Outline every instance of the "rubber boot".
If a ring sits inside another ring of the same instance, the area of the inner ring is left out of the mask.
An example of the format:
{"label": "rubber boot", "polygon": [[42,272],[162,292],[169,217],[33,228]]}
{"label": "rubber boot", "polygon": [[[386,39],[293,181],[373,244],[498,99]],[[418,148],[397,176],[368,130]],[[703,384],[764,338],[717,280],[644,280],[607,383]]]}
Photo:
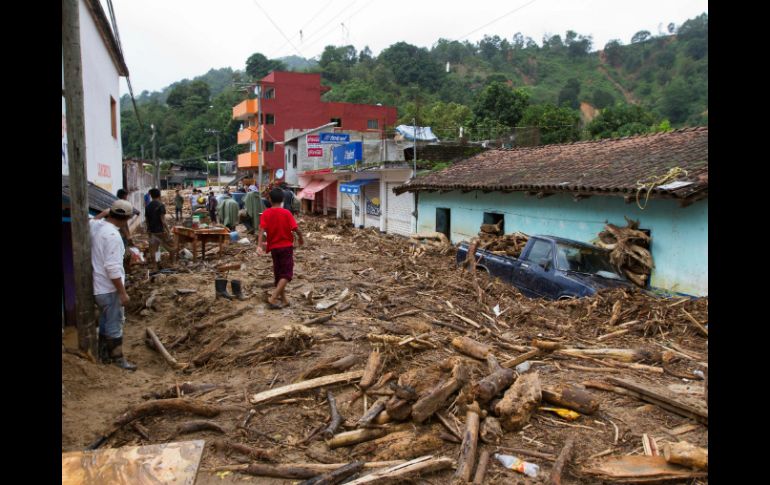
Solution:
{"label": "rubber boot", "polygon": [[136,365],[126,360],[123,354],[122,349],[122,345],[123,337],[113,338],[109,339],[110,355],[112,359],[113,364],[126,370],[133,371],[137,369]]}
{"label": "rubber boot", "polygon": [[98,352],[100,363],[107,364],[111,363],[110,350],[108,344],[108,337],[100,334],[98,338]]}
{"label": "rubber boot", "polygon": [[215,280],[216,298],[222,297],[231,300],[234,298],[229,294],[227,290],[227,279],[221,279],[219,278]]}
{"label": "rubber boot", "polygon": [[241,281],[239,280],[231,280],[231,288],[233,293],[233,297],[239,300],[246,300],[247,298],[243,295],[242,290]]}

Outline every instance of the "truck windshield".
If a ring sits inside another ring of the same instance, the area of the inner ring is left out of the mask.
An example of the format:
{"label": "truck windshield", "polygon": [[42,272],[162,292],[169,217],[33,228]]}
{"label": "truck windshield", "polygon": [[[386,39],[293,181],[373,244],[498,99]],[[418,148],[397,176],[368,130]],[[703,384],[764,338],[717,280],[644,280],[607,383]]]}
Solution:
{"label": "truck windshield", "polygon": [[591,274],[597,274],[600,276],[616,279],[621,278],[609,260],[609,253],[605,251],[584,246],[575,246],[561,243],[557,243],[557,268],[566,271],[572,271]]}

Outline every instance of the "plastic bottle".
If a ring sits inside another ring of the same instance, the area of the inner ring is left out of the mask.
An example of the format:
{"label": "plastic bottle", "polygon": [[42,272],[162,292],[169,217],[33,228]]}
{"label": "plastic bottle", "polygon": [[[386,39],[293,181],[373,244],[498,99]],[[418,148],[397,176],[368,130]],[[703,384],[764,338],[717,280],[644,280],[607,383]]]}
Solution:
{"label": "plastic bottle", "polygon": [[529,361],[525,361],[515,367],[516,372],[521,373],[523,373],[529,370],[531,366],[531,362]]}
{"label": "plastic bottle", "polygon": [[539,471],[539,467],[537,464],[526,462],[514,456],[495,453],[494,456],[504,467],[524,474],[530,477],[537,477]]}

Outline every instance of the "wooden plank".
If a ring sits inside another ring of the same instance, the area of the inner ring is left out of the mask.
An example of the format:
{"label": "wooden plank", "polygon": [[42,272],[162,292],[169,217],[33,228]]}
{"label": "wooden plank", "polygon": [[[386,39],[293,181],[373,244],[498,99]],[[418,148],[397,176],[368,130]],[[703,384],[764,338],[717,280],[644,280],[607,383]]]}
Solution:
{"label": "wooden plank", "polygon": [[706,472],[693,471],[684,467],[667,463],[663,456],[614,456],[582,469],[580,473],[615,483],[634,483],[657,482],[665,480],[680,480],[707,476]]}
{"label": "wooden plank", "polygon": [[673,411],[681,415],[695,419],[704,424],[708,425],[708,411],[677,400],[671,397],[665,395],[657,391],[633,382],[622,379],[611,377],[606,378],[611,383],[632,391],[640,396],[644,400]]}
{"label": "wooden plank", "polygon": [[171,485],[191,485],[195,483],[204,446],[204,440],[196,440],[143,446],[129,446],[118,448],[62,453],[62,485],[98,485],[108,483],[161,483]]}
{"label": "wooden plank", "polygon": [[290,394],[320,387],[327,385],[359,379],[363,376],[364,370],[358,370],[349,372],[320,377],[285,386],[255,394],[250,399],[250,403],[254,405],[266,402],[274,398],[285,396]]}
{"label": "wooden plank", "polygon": [[348,483],[348,485],[359,485],[367,483],[388,483],[406,479],[410,477],[414,477],[423,473],[429,473],[452,467],[455,461],[450,458],[444,457],[434,458],[430,455],[427,455],[387,469],[375,472],[357,479]]}

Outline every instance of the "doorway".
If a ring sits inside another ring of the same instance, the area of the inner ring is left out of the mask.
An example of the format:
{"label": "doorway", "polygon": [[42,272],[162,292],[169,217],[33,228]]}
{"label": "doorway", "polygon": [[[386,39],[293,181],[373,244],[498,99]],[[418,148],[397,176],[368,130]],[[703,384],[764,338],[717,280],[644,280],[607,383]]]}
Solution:
{"label": "doorway", "polygon": [[436,232],[440,232],[447,236],[448,239],[451,240],[450,213],[450,208],[436,208]]}

